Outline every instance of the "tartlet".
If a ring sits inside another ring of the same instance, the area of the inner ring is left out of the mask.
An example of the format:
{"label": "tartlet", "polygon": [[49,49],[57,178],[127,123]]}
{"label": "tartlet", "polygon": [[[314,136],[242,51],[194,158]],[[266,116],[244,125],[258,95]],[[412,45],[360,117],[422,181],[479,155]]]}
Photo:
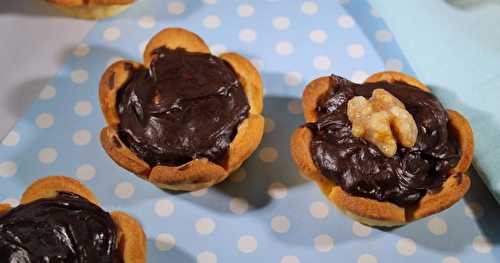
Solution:
{"label": "tartlet", "polygon": [[89,19],[101,19],[114,16],[124,11],[128,8],[136,1],[134,0],[45,0],[50,3],[68,15],[80,18]]}
{"label": "tartlet", "polygon": [[263,106],[263,85],[259,74],[252,64],[243,57],[235,53],[223,53],[218,57],[231,69],[241,86],[248,102],[248,115],[238,124],[234,135],[228,147],[225,159],[222,163],[216,163],[206,158],[196,158],[180,164],[167,164],[147,162],[123,141],[119,133],[121,122],[118,110],[120,90],[128,85],[133,75],[131,71],[141,69],[150,69],[151,63],[155,63],[157,51],[180,52],[186,55],[193,54],[201,56],[210,54],[210,50],[203,40],[195,34],[182,28],[167,28],[155,35],[146,46],[144,53],[144,64],[131,61],[119,61],[108,67],[103,74],[99,86],[100,103],[107,125],[101,132],[101,143],[105,151],[118,165],[161,188],[176,190],[192,191],[211,186],[223,180],[232,172],[239,168],[258,146],[263,134],[264,119],[261,114]]}
{"label": "tartlet", "polygon": [[[343,213],[364,224],[378,226],[393,226],[402,225],[446,209],[462,198],[470,187],[470,179],[466,173],[471,164],[474,144],[472,130],[467,120],[458,112],[451,110],[447,110],[448,120],[447,130],[455,137],[460,148],[460,157],[455,167],[450,170],[449,175],[440,188],[435,191],[429,191],[413,205],[403,207],[388,201],[381,201],[371,198],[353,195],[347,192],[333,180],[329,179],[323,175],[313,158],[311,151],[311,144],[314,135],[309,128],[304,126],[296,129],[291,138],[291,151],[292,157],[303,176],[315,182],[327,198]],[[321,77],[309,83],[304,90],[302,101],[306,122],[311,123],[317,122],[319,117],[317,110],[320,99],[330,90],[335,88],[336,83],[331,81],[330,77]],[[380,72],[369,77],[364,83],[378,83],[382,82],[393,83],[403,83],[417,88],[426,92],[432,92],[423,84],[414,78],[400,72]]]}
{"label": "tartlet", "polygon": [[[110,218],[113,223],[116,240],[113,241],[116,246],[111,250],[116,250],[113,255],[118,256],[118,258],[113,258],[114,261],[128,263],[142,263],[146,262],[146,252],[147,241],[140,223],[125,212],[118,211],[114,211],[108,214],[99,208],[99,204],[94,194],[84,185],[78,181],[68,177],[62,176],[49,176],[35,181],[26,189],[21,198],[20,202],[20,206],[14,208],[7,204],[0,204],[0,223],[3,219],[2,216],[10,216],[10,219],[18,217],[19,213],[25,213],[31,209],[38,209],[36,205],[43,203],[39,206],[51,207],[51,213],[35,212],[26,220],[38,220],[38,226],[35,231],[47,233],[61,233],[56,237],[63,237],[67,235],[64,239],[68,243],[70,238],[82,240],[87,240],[81,237],[83,229],[95,226],[75,222],[76,217],[85,218],[85,222],[97,222],[91,220],[99,220],[101,223]],[[65,230],[58,227],[57,230],[44,229],[54,223],[62,226],[66,223],[59,223],[65,218],[60,218],[61,211],[69,207],[74,210],[77,206],[72,203],[74,201],[79,206],[96,211],[97,216],[90,217],[82,216],[75,216],[70,219],[73,226]],[[57,258],[61,259],[62,252],[58,253],[56,248],[50,247],[60,243],[52,243],[47,239],[44,245],[36,245],[38,252],[44,249],[48,249],[54,254],[58,254]],[[75,255],[81,260],[85,260],[88,255],[96,252],[92,251],[85,255]],[[97,243],[87,247],[98,249],[105,244]],[[60,205],[48,205],[46,204],[55,201],[62,200]],[[82,247],[69,248],[69,250],[81,251]],[[28,228],[24,227],[24,233],[19,231],[19,235],[25,235]],[[2,245],[6,245],[7,239],[0,238],[2,241]],[[5,227],[11,227],[14,221],[10,221]],[[57,219],[51,219],[55,214],[59,214]],[[32,243],[28,237],[24,237],[27,242]],[[15,234],[9,231],[9,238]],[[102,231],[102,224],[97,228]],[[70,247],[78,245],[70,243]],[[47,220],[53,220],[51,224]],[[91,234],[88,238],[94,237]],[[18,254],[13,256],[23,256]],[[9,211],[14,213],[12,216]],[[30,234],[39,234],[30,232]],[[14,247],[9,245],[10,249]],[[105,253],[101,251],[98,253]]]}

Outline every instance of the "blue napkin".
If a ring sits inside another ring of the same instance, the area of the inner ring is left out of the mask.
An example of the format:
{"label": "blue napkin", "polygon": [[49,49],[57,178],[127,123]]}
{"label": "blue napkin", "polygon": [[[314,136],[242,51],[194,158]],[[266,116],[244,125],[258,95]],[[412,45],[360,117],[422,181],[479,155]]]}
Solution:
{"label": "blue napkin", "polygon": [[500,201],[500,59],[500,0],[418,0],[396,1],[370,0],[373,5],[385,19],[419,79],[428,84],[447,107],[459,110],[468,118],[473,127],[475,139],[475,151],[474,166],[499,203]]}

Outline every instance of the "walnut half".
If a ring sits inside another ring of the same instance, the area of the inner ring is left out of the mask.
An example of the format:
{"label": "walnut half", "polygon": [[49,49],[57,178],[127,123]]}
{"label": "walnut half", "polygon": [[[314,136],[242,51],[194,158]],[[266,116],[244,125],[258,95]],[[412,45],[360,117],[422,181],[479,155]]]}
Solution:
{"label": "walnut half", "polygon": [[404,105],[401,101],[384,89],[375,89],[368,100],[361,96],[357,96],[349,100],[347,110],[348,117],[352,124],[352,134],[356,137],[361,137],[376,145],[385,156],[390,157],[396,153],[398,143],[405,147],[411,147],[415,145],[418,133],[417,127],[412,115],[406,109]]}

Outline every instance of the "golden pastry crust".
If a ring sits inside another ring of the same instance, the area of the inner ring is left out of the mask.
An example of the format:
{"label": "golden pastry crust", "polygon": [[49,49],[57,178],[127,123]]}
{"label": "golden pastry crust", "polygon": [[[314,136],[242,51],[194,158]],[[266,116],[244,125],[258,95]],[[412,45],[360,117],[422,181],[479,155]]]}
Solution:
{"label": "golden pastry crust", "polygon": [[152,51],[163,46],[172,49],[181,47],[190,52],[210,53],[209,48],[199,36],[182,28],[167,28],[156,34],[146,46],[144,54],[144,64],[131,61],[119,61],[108,67],[101,77],[99,88],[100,105],[108,126],[101,131],[101,144],[110,157],[120,166],[144,179],[149,181],[161,188],[175,190],[192,191],[211,186],[224,180],[232,172],[238,169],[242,164],[257,148],[262,138],[264,127],[264,119],[262,115],[263,101],[263,85],[260,75],[253,65],[245,58],[235,53],[221,53],[220,58],[227,62],[233,69],[242,85],[245,94],[250,105],[249,116],[238,126],[237,133],[230,145],[227,155],[227,160],[222,166],[205,159],[197,159],[178,166],[171,166],[159,165],[151,167],[128,148],[120,139],[117,133],[117,127],[120,121],[116,108],[116,98],[117,92],[129,78],[130,71],[126,69],[127,63],[135,68],[148,67],[153,59]]}
{"label": "golden pastry crust", "polygon": [[132,4],[136,1],[134,0],[46,0],[46,2],[50,3],[61,10],[68,15],[80,18],[89,19],[101,19],[109,17],[114,16],[126,10]]}
{"label": "golden pastry crust", "polygon": [[[451,206],[465,195],[470,185],[470,179],[466,173],[471,164],[474,144],[472,130],[467,120],[459,112],[448,110],[449,121],[448,126],[450,132],[458,139],[462,153],[461,158],[456,167],[452,169],[451,175],[444,183],[441,190],[437,192],[429,192],[413,207],[405,209],[389,202],[382,202],[372,199],[353,196],[343,190],[332,181],[325,178],[314,163],[310,151],[310,144],[312,137],[312,133],[308,128],[302,127],[297,129],[291,137],[291,151],[292,157],[299,169],[305,177],[315,182],[332,203],[344,213],[358,221],[367,225],[386,226],[393,226],[402,225],[423,217],[439,212]],[[316,108],[319,99],[328,91],[329,87],[335,88],[329,77],[321,77],[308,84],[304,91],[302,101],[306,122],[316,122],[318,118]],[[423,84],[414,78],[399,72],[380,72],[369,77],[366,82],[386,81],[391,83],[398,82],[404,82],[417,87],[427,92],[432,92]]]}
{"label": "golden pastry crust", "polygon": [[8,204],[0,204],[0,215],[4,214],[5,213],[11,209],[11,206]]}
{"label": "golden pastry crust", "polygon": [[[118,248],[121,253],[124,263],[142,263],[146,262],[147,242],[143,229],[139,222],[124,212],[115,211],[110,214],[117,228]],[[95,195],[84,185],[78,181],[68,177],[62,176],[48,176],[35,181],[26,189],[21,198],[21,204],[26,204],[39,199],[54,197],[61,191],[75,193],[85,198],[94,204],[99,205]],[[8,204],[0,204],[0,214],[7,212],[10,207]]]}

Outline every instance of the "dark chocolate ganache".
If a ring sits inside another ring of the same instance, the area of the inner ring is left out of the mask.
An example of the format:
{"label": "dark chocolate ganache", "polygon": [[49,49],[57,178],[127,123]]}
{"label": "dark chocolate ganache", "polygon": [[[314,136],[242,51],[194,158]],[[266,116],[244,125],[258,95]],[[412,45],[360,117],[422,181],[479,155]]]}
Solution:
{"label": "dark chocolate ganache", "polygon": [[[315,163],[320,169],[323,175],[337,184],[345,191],[353,195],[365,197],[382,201],[388,201],[404,207],[413,205],[428,191],[438,190],[449,176],[449,170],[456,166],[460,158],[460,151],[457,140],[448,131],[448,116],[446,111],[435,96],[405,83],[392,83],[384,82],[360,84],[356,84],[337,76],[330,76],[330,82],[336,88],[332,88],[320,99],[316,110],[319,117],[318,122],[305,124],[313,133],[310,149]],[[362,138],[353,137],[351,130],[351,124],[347,115],[347,102],[355,96],[371,97],[373,89],[385,89],[404,103],[408,112],[414,117],[418,130],[417,142],[410,149],[399,145],[395,156],[387,157],[373,144]]]}
{"label": "dark chocolate ganache", "polygon": [[27,204],[17,206],[0,217],[0,262],[19,263],[40,263],[44,262],[65,263],[92,263],[96,262],[105,263],[112,263],[122,262],[117,246],[117,231],[110,215],[94,204],[75,194],[60,192],[56,197],[37,200]]}
{"label": "dark chocolate ganache", "polygon": [[180,165],[195,159],[206,158],[215,163],[223,164],[227,158],[227,152],[230,144],[236,134],[239,124],[247,117],[250,108],[241,84],[229,64],[210,54],[189,52],[180,48],[173,50],[162,47],[154,50],[154,57],[149,69],[143,68],[135,69],[129,68],[132,74],[125,86],[119,91],[117,99],[117,107],[120,120],[119,129],[119,135],[122,141],[128,146],[143,160],[152,165]]}

